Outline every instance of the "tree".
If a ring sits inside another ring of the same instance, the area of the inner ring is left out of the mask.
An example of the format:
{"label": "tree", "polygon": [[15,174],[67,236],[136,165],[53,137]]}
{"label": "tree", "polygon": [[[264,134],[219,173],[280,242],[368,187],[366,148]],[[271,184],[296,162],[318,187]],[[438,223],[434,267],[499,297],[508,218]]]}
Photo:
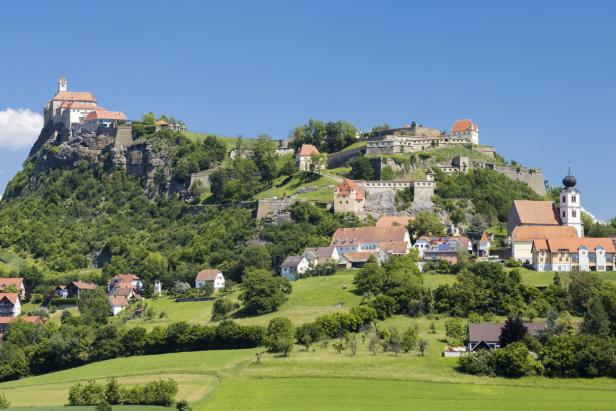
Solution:
{"label": "tree", "polygon": [[220,298],[215,301],[213,307],[212,315],[212,319],[215,321],[226,319],[232,311],[236,308],[235,303],[228,299],[224,298]]}
{"label": "tree", "polygon": [[530,358],[528,349],[522,342],[513,342],[505,347],[497,350],[494,350],[492,355],[493,357],[494,368],[496,375],[508,377],[521,377],[527,375],[532,375],[536,373],[540,365]]}
{"label": "tree", "polygon": [[407,353],[413,350],[417,345],[419,339],[417,333],[416,329],[413,327],[409,327],[403,332],[401,340],[401,348],[403,352]]}
{"label": "tree", "polygon": [[449,341],[450,345],[459,345],[466,339],[467,333],[467,328],[465,324],[459,319],[456,318],[446,319],[445,324],[446,335],[451,340]]}
{"label": "tree", "polygon": [[510,315],[507,319],[501,330],[501,333],[499,337],[499,343],[501,347],[505,347],[509,344],[522,340],[528,331],[521,318],[518,312],[517,314]]}
{"label": "tree", "polygon": [[544,367],[546,375],[552,377],[571,377],[575,376],[575,362],[576,350],[574,338],[568,335],[554,335],[549,337],[543,348],[539,353],[539,357]]}
{"label": "tree", "polygon": [[265,345],[270,352],[279,353],[283,353],[286,358],[292,349],[294,342],[294,333],[293,326],[288,318],[278,317],[271,320],[267,328],[265,336]]}
{"label": "tree", "polygon": [[112,314],[105,291],[101,287],[91,290],[86,290],[82,292],[78,301],[78,308],[81,315],[86,321],[101,324],[106,324],[108,317]]}
{"label": "tree", "polygon": [[350,174],[351,178],[361,180],[370,180],[374,179],[374,170],[369,159],[363,156],[358,157],[350,161],[351,170]]}
{"label": "tree", "polygon": [[604,337],[607,337],[610,333],[610,323],[608,315],[605,310],[601,300],[597,295],[589,301],[588,306],[583,318],[581,329],[583,333]]}
{"label": "tree", "polygon": [[308,351],[311,345],[319,341],[322,337],[323,331],[318,323],[314,322],[315,323],[309,323],[303,324],[296,328],[295,337],[298,344],[304,346],[305,350]]}
{"label": "tree", "polygon": [[6,342],[0,345],[0,381],[19,378],[28,374],[29,368],[28,360],[22,348],[21,348],[10,342]]}
{"label": "tree", "polygon": [[418,238],[425,235],[436,236],[440,236],[445,234],[444,226],[441,222],[436,214],[426,211],[421,211],[416,214],[415,219],[410,221],[408,228],[410,233],[413,238]]}
{"label": "tree", "polygon": [[287,279],[280,277],[275,277],[265,270],[249,270],[243,277],[242,288],[242,292],[239,297],[243,304],[243,308],[246,313],[259,315],[274,311],[287,300],[292,289],[291,285]]}
{"label": "tree", "polygon": [[422,338],[420,338],[419,341],[419,349],[421,356],[424,356],[424,353],[428,345],[428,341]]}
{"label": "tree", "polygon": [[255,163],[261,174],[263,180],[272,185],[273,181],[279,174],[276,151],[276,143],[267,135],[259,135],[254,143],[253,156]]}
{"label": "tree", "polygon": [[122,398],[119,385],[117,381],[113,376],[107,380],[107,384],[105,388],[105,392],[104,395],[106,403],[114,405],[121,404]]}
{"label": "tree", "polygon": [[143,115],[141,120],[144,125],[155,125],[156,121],[156,117],[152,112],[148,112]]}
{"label": "tree", "polygon": [[167,258],[161,254],[157,252],[149,252],[143,262],[143,268],[142,266],[141,276],[144,280],[149,282],[156,278],[161,279],[166,278],[168,273],[169,265]]}

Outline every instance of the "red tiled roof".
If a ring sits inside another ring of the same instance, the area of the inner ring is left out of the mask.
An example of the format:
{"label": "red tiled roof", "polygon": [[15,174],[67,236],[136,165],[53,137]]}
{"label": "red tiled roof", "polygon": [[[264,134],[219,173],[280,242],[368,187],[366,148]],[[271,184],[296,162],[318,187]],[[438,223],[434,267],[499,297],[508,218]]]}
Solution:
{"label": "red tiled roof", "polygon": [[196,281],[213,281],[217,278],[216,277],[221,271],[217,269],[204,269],[198,273],[196,277]]}
{"label": "red tiled roof", "polygon": [[160,119],[158,120],[156,120],[155,125],[158,126],[169,126],[169,123],[164,120]]}
{"label": "red tiled roof", "polygon": [[23,278],[0,278],[0,289],[3,289],[11,285],[13,285],[19,290],[23,285]]}
{"label": "red tiled roof", "polygon": [[95,97],[89,92],[72,92],[58,92],[53,98],[53,100],[60,101],[81,101],[96,102]]}
{"label": "red tiled roof", "polygon": [[319,151],[314,145],[310,144],[303,144],[301,147],[299,155],[302,156],[310,156],[314,154],[319,154],[320,152]]}
{"label": "red tiled roof", "polygon": [[73,109],[77,110],[79,109],[90,110],[105,110],[104,108],[95,104],[93,105],[88,103],[74,102],[64,102],[57,108],[69,109]]}
{"label": "red tiled roof", "polygon": [[379,218],[376,223],[376,227],[384,227],[397,226],[395,225],[402,226],[407,226],[410,222],[416,218],[412,216],[386,216],[384,215]]}
{"label": "red tiled roof", "polygon": [[366,262],[369,260],[370,256],[376,256],[377,252],[375,251],[365,251],[363,252],[349,252],[344,254],[344,258],[351,263]]}
{"label": "red tiled roof", "polygon": [[550,225],[556,226],[560,224],[556,208],[552,201],[515,200],[514,200],[513,204],[513,208],[518,214],[521,224]]}
{"label": "red tiled roof", "polygon": [[128,299],[124,296],[115,296],[113,295],[109,297],[110,304],[113,306],[127,307],[130,306]]}
{"label": "red tiled roof", "polygon": [[599,247],[603,247],[606,253],[616,253],[616,249],[614,243],[611,238],[588,238],[590,237],[580,238],[550,238],[546,240],[550,251],[555,252],[559,250],[566,250],[570,252],[577,252],[580,247],[585,247],[593,251]]}
{"label": "red tiled roof", "polygon": [[133,274],[117,274],[109,281],[112,282],[130,282],[134,281],[139,280],[139,277]]}
{"label": "red tiled roof", "polygon": [[404,241],[408,232],[406,227],[398,226],[394,226],[390,227],[369,227],[347,228],[341,228],[336,231],[333,236],[330,245],[335,246],[339,246],[347,244],[354,244],[370,242],[382,243],[383,242]]}
{"label": "red tiled roof", "polygon": [[393,242],[384,242],[379,245],[380,249],[390,254],[406,254],[409,248],[407,242],[403,241],[395,241]]}
{"label": "red tiled roof", "polygon": [[335,193],[337,196],[346,197],[350,195],[351,191],[356,191],[356,200],[363,200],[365,196],[363,191],[358,184],[354,181],[348,178],[344,178],[342,183],[335,187]]}
{"label": "red tiled roof", "polygon": [[86,116],[85,120],[96,120],[100,119],[111,120],[127,120],[127,118],[123,112],[119,112],[100,110],[95,110],[97,111],[92,111]]}
{"label": "red tiled roof", "polygon": [[92,283],[85,282],[79,281],[75,281],[71,283],[76,287],[76,288],[84,290],[91,290],[96,289],[97,285]]}
{"label": "red tiled roof", "polygon": [[489,239],[486,232],[484,230],[480,239],[480,242],[488,242],[489,240]]}
{"label": "red tiled roof", "polygon": [[576,229],[570,226],[517,226],[513,231],[511,236],[513,241],[528,241],[537,239],[558,238],[576,238],[578,237]]}
{"label": "red tiled roof", "polygon": [[469,131],[477,131],[477,126],[469,119],[464,119],[462,120],[456,120],[451,129],[451,132],[454,133]]}
{"label": "red tiled roof", "polygon": [[18,293],[0,293],[0,300],[5,299],[6,299],[12,303],[14,305],[16,304],[19,298],[18,295]]}

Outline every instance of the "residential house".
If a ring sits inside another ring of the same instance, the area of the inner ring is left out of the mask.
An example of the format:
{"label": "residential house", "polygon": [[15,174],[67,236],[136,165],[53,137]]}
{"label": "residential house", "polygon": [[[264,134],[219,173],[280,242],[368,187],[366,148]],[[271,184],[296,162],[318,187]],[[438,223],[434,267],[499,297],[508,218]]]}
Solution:
{"label": "residential house", "polygon": [[332,237],[330,245],[337,249],[339,254],[343,255],[350,252],[358,252],[369,251],[375,253],[379,251],[382,243],[403,242],[407,244],[407,251],[410,250],[411,244],[409,233],[405,226],[392,226],[390,227],[369,227],[341,228],[337,230]]}
{"label": "residential house", "polygon": [[119,314],[120,312],[126,308],[130,307],[129,299],[125,296],[117,295],[111,295],[107,298],[109,299],[109,303],[111,307],[113,315],[115,316]]}
{"label": "residential house", "polygon": [[21,313],[21,305],[18,293],[6,293],[2,292],[0,295],[0,317],[18,317]]}
{"label": "residential house", "polygon": [[287,257],[284,261],[281,266],[281,276],[291,281],[297,280],[298,275],[304,274],[310,268],[310,264],[307,258],[303,255],[293,255]]}
{"label": "residential house", "polygon": [[66,291],[67,297],[72,298],[79,298],[83,292],[89,290],[93,290],[97,288],[97,285],[93,283],[79,281],[75,281],[68,285],[65,289]]}
{"label": "residential house", "polygon": [[143,284],[138,276],[131,274],[116,274],[108,283],[107,290],[108,294],[112,294],[112,290],[115,288],[123,288],[132,287],[136,292],[141,293],[143,288]]}
{"label": "residential house", "polygon": [[11,278],[0,278],[0,292],[2,292],[9,287],[13,286],[18,294],[20,299],[24,299],[26,295],[26,292],[24,283],[23,278],[13,277]]}
{"label": "residential house", "polygon": [[481,258],[485,258],[489,257],[489,250],[491,245],[491,241],[485,231],[483,231],[483,232],[477,246],[477,256]]}
{"label": "residential house", "polygon": [[85,116],[84,123],[84,127],[89,130],[96,131],[100,127],[117,127],[121,123],[126,121],[127,119],[126,115],[122,112],[117,111],[95,110],[96,111],[91,111]]}
{"label": "residential house", "polygon": [[341,184],[337,185],[334,189],[334,213],[348,213],[359,214],[363,213],[364,209],[365,195],[363,191],[357,183],[351,179],[345,178]]}
{"label": "residential house", "polygon": [[407,227],[409,223],[416,218],[413,216],[403,216],[383,215],[378,219],[376,223],[376,227],[383,227],[400,226]]}
{"label": "residential house", "polygon": [[214,291],[218,291],[225,288],[225,279],[223,274],[220,270],[216,269],[204,269],[198,273],[195,279],[195,287],[199,289],[204,287],[208,283],[212,284]]}
{"label": "residential house", "polygon": [[4,336],[7,332],[10,327],[10,324],[20,321],[22,321],[34,324],[43,325],[44,321],[42,317],[38,316],[21,316],[17,317],[0,317],[0,336]]}
{"label": "residential house", "polygon": [[403,241],[393,241],[391,242],[384,242],[380,244],[379,250],[376,255],[378,261],[382,263],[388,260],[392,256],[403,256],[409,253],[409,246],[407,242]]}
{"label": "residential house", "polygon": [[317,164],[312,164],[314,159],[318,157],[315,156],[320,156],[320,152],[314,145],[310,144],[303,144],[298,152],[296,156],[296,163],[300,171],[311,171],[311,167],[316,170],[321,170],[325,165],[320,162]]}
{"label": "residential house", "polygon": [[533,240],[532,256],[532,263],[534,268],[538,271],[614,271],[616,263],[616,248],[611,238],[548,238],[548,239]]}
{"label": "residential house", "polygon": [[450,237],[421,237],[416,241],[415,245],[424,261],[433,260],[446,260],[453,264],[457,263],[460,253],[464,253],[471,254],[473,250],[471,241],[468,237],[462,236],[454,236]]}
{"label": "residential house", "polygon": [[54,290],[52,296],[53,297],[54,296],[58,298],[64,299],[68,298],[68,291],[66,286],[62,285],[58,285]]}
{"label": "residential house", "polygon": [[533,261],[532,248],[534,240],[544,240],[550,238],[577,238],[577,232],[574,227],[566,226],[518,226],[511,232],[511,241],[512,257],[522,262],[530,264]]}
{"label": "residential house", "polygon": [[[499,341],[504,323],[469,323],[468,346],[468,351],[474,351],[480,349],[493,349],[500,348],[500,343]],[[547,324],[543,323],[523,323],[530,335],[536,335],[545,330]]]}
{"label": "residential house", "polygon": [[316,247],[306,248],[303,254],[309,262],[311,267],[315,267],[319,265],[325,264],[329,262],[334,262],[338,264],[340,260],[340,256],[336,248],[331,246],[325,247]]}
{"label": "residential house", "polygon": [[350,267],[356,268],[360,268],[364,266],[369,260],[372,257],[376,258],[378,262],[379,261],[378,257],[379,251],[373,250],[375,251],[346,252],[343,256],[344,259]]}

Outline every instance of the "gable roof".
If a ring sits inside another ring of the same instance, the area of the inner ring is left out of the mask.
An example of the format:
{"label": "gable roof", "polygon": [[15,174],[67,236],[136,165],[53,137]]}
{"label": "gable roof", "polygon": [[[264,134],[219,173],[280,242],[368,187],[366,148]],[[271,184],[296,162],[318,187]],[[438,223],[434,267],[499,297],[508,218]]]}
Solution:
{"label": "gable roof", "polygon": [[476,125],[469,119],[464,119],[460,120],[456,120],[453,125],[450,132],[455,133],[469,131],[478,131],[478,129]]}
{"label": "gable roof", "polygon": [[140,280],[139,277],[133,274],[117,274],[108,282],[111,283],[118,282],[122,283],[125,283]]}
{"label": "gable roof", "polygon": [[356,191],[356,200],[363,200],[365,196],[363,191],[358,184],[354,181],[348,178],[344,178],[342,183],[335,187],[335,194],[342,197],[346,197],[350,195],[352,191]]}
{"label": "gable roof", "polygon": [[217,269],[204,269],[197,274],[195,281],[214,281],[219,273],[221,273],[221,271]]}
{"label": "gable roof", "polygon": [[18,297],[18,293],[0,293],[0,300],[6,299],[7,300],[13,305],[14,305],[18,302],[19,298]]}
{"label": "gable roof", "polygon": [[552,252],[556,252],[559,250],[566,250],[569,252],[577,252],[581,247],[585,247],[593,251],[599,247],[603,247],[606,253],[616,253],[616,248],[611,238],[591,238],[587,237],[581,238],[550,238],[545,240],[547,244],[547,248],[536,248],[539,249],[547,249]]}
{"label": "gable roof", "polygon": [[287,256],[283,263],[282,263],[281,267],[297,267],[305,257],[302,255],[290,255],[292,256]]}
{"label": "gable roof", "polygon": [[310,156],[314,154],[320,154],[319,150],[313,145],[311,144],[302,144],[299,154],[301,156]]}
{"label": "gable roof", "polygon": [[3,289],[11,285],[14,285],[17,289],[21,289],[24,285],[23,282],[23,278],[18,278],[12,277],[14,278],[0,278],[0,289]]}
{"label": "gable roof", "polygon": [[38,316],[24,316],[12,317],[7,316],[3,317],[0,317],[0,325],[5,325],[13,322],[20,321],[37,324],[42,324],[44,323],[44,319],[42,317]]}
{"label": "gable roof", "polygon": [[351,245],[362,243],[371,242],[381,243],[384,242],[405,241],[408,232],[405,226],[392,226],[390,227],[369,227],[347,228],[341,228],[336,231],[333,236],[330,245],[334,246]]}
{"label": "gable roof", "polygon": [[375,251],[365,251],[361,252],[349,252],[344,254],[344,257],[348,262],[353,263],[358,263],[367,262],[371,256],[376,256],[377,252]]}
{"label": "gable roof", "polygon": [[98,110],[89,112],[85,119],[86,120],[91,121],[100,119],[111,120],[127,120],[127,118],[123,112],[115,111]]}
{"label": "gable roof", "polygon": [[485,230],[482,233],[480,240],[480,242],[489,242],[489,239]]}
{"label": "gable roof", "polygon": [[408,251],[408,243],[404,241],[394,241],[392,242],[384,242],[379,245],[379,247],[381,250],[390,254],[400,254],[405,255]]}
{"label": "gable roof", "polygon": [[113,296],[109,296],[109,301],[112,306],[117,307],[126,307],[130,306],[128,299],[124,296],[120,296],[112,295]]}
{"label": "gable roof", "polygon": [[92,290],[97,288],[97,285],[93,283],[79,281],[75,281],[70,284],[79,289],[86,290]]}
{"label": "gable roof", "polygon": [[89,92],[75,92],[61,91],[56,94],[53,98],[53,100],[58,101],[81,101],[96,102],[95,97]]}
{"label": "gable roof", "polygon": [[397,226],[395,225],[402,226],[407,226],[410,222],[416,218],[412,216],[391,216],[383,215],[377,220],[376,225],[378,227],[384,227]]}
{"label": "gable roof", "polygon": [[[490,342],[498,342],[504,323],[469,323],[469,342],[476,342],[481,341]],[[545,329],[546,325],[545,323],[524,323],[524,325],[527,329],[529,334],[534,335]]]}
{"label": "gable roof", "polygon": [[512,232],[511,236],[513,241],[528,241],[537,239],[558,238],[576,238],[578,237],[576,229],[570,226],[517,226]]}
{"label": "gable roof", "polygon": [[95,104],[86,103],[70,101],[64,101],[66,102],[62,102],[58,108],[70,109],[74,109],[76,110],[80,109],[87,110],[105,110],[104,108]]}
{"label": "gable roof", "polygon": [[162,119],[159,119],[155,121],[155,125],[158,126],[169,126],[169,123],[166,121]]}
{"label": "gable roof", "polygon": [[331,246],[327,246],[325,247],[311,247],[307,248],[304,250],[304,254],[311,253],[317,258],[323,259],[326,258],[331,258],[337,248]]}
{"label": "gable roof", "polygon": [[556,226],[561,224],[558,216],[556,207],[552,201],[515,200],[514,199],[512,208],[517,214],[522,225],[526,224],[545,225],[552,225]]}

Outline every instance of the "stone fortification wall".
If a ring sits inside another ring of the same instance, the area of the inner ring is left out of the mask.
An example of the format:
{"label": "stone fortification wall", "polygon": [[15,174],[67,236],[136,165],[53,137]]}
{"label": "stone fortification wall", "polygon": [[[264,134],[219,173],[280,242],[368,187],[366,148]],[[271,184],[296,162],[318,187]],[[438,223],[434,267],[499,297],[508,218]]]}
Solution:
{"label": "stone fortification wall", "polygon": [[284,199],[263,199],[258,201],[257,212],[256,220],[260,220],[268,216],[274,216],[289,208],[294,202],[294,200],[286,198]]}
{"label": "stone fortification wall", "polygon": [[530,169],[522,167],[521,168],[504,166],[494,165],[492,169],[514,180],[520,181],[525,183],[538,194],[542,196],[546,194],[545,178],[541,169]]}
{"label": "stone fortification wall", "polygon": [[351,160],[356,157],[363,155],[365,151],[365,147],[360,147],[353,149],[330,154],[327,157],[327,168],[331,169],[334,168],[340,167],[346,164]]}

